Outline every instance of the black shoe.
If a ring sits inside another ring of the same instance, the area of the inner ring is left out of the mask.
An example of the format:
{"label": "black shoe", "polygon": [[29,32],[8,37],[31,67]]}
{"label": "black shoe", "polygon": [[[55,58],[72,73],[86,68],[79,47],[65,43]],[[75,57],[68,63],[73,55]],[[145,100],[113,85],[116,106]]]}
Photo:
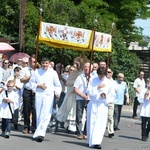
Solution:
{"label": "black shoe", "polygon": [[33,129],[31,131],[33,135],[35,133],[35,129]]}
{"label": "black shoe", "polygon": [[111,138],[114,136],[114,133],[110,134],[109,133],[108,137]]}
{"label": "black shoe", "polygon": [[14,129],[17,130],[18,130],[18,124],[14,124]]}
{"label": "black shoe", "polygon": [[38,136],[36,141],[38,142],[42,142],[44,139],[44,137],[42,136]]}
{"label": "black shoe", "polygon": [[146,133],[147,140],[149,137],[149,133],[150,132]]}
{"label": "black shoe", "polygon": [[116,128],[115,126],[114,131],[119,130],[120,130],[117,126]]}
{"label": "black shoe", "polygon": [[5,138],[9,138],[9,133],[8,131],[5,135]]}
{"label": "black shoe", "polygon": [[148,137],[144,136],[142,136],[141,140],[143,141],[147,141]]}
{"label": "black shoe", "polygon": [[94,145],[94,148],[97,149],[101,149],[102,148],[101,145]]}
{"label": "black shoe", "polygon": [[70,131],[67,126],[66,131],[66,133],[70,133]]}

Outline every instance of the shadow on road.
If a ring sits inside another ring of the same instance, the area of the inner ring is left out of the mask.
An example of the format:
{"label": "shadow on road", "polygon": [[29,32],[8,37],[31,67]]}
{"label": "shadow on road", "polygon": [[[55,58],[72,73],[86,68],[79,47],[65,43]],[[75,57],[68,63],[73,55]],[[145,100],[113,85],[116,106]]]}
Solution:
{"label": "shadow on road", "polygon": [[73,141],[62,141],[62,142],[70,144],[79,145],[84,147],[88,147],[88,144],[86,143],[77,142]]}
{"label": "shadow on road", "polygon": [[119,135],[119,137],[126,138],[127,139],[140,140],[140,138],[136,137],[132,137],[123,135]]}

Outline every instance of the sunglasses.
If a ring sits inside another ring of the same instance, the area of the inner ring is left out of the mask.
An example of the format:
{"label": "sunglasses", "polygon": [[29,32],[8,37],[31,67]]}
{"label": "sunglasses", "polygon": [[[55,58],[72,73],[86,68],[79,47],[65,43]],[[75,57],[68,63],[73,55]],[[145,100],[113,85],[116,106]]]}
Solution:
{"label": "sunglasses", "polygon": [[107,71],[107,73],[113,73],[111,71]]}
{"label": "sunglasses", "polygon": [[70,71],[75,71],[72,69],[70,69]]}

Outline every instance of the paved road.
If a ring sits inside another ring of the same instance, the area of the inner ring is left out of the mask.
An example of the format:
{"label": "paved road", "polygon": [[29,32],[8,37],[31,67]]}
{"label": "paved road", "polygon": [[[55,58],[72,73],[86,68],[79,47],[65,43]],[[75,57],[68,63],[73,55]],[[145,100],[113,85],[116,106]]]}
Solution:
{"label": "paved road", "polygon": [[[18,150],[85,150],[89,149],[90,150],[92,148],[88,148],[87,141],[85,140],[80,140],[76,139],[76,135],[72,134],[66,133],[64,129],[59,129],[59,132],[56,134],[47,133],[45,139],[42,143],[38,143],[38,142],[32,140],[32,134],[22,134],[22,130],[23,126],[19,126],[19,131],[16,131],[12,130],[11,134],[10,139],[6,139],[2,137],[0,137],[0,150],[11,150],[9,149]],[[131,118],[132,112],[132,108],[129,106],[125,106],[123,109],[121,121],[119,126],[121,130],[119,131],[115,131],[115,136],[111,139],[107,137],[107,129],[106,131],[104,139],[102,143],[102,149],[105,150],[144,150],[150,150],[150,139],[146,142],[144,142],[140,140],[141,136],[140,137],[141,132],[140,123],[140,119],[136,120],[135,120]]]}

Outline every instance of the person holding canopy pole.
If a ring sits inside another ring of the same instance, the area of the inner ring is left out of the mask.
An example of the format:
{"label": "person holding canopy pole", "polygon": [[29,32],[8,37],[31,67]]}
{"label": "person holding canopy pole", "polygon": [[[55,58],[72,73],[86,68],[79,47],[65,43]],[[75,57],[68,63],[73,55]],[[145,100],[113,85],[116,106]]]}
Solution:
{"label": "person holding canopy pole", "polygon": [[50,62],[48,58],[44,57],[43,57],[41,61],[41,67],[40,69],[36,69],[32,76],[30,80],[32,90],[35,92],[35,99],[36,113],[37,127],[33,136],[33,138],[36,138],[37,142],[42,142],[44,139],[46,132],[47,127],[49,123],[52,113],[54,97],[54,92],[57,99],[58,97],[59,99],[62,88],[57,74],[54,70],[49,68],[49,64]]}
{"label": "person holding canopy pole", "polygon": [[[103,33],[97,32],[95,32],[97,20],[95,20],[95,22],[94,31],[85,29],[78,28],[67,26],[60,25],[51,23],[41,22],[39,26],[37,41],[37,47],[38,45],[38,41],[39,41],[48,45],[51,46],[59,48],[66,48],[70,49],[79,50],[89,51],[91,52],[90,65],[89,74],[87,77],[88,82],[92,79],[90,75],[91,70],[91,66],[93,54],[94,51],[105,52],[111,52],[111,35]],[[87,104],[85,100],[85,105]],[[36,50],[36,54],[38,53]]]}
{"label": "person holding canopy pole", "polygon": [[[97,149],[101,149],[101,143],[103,139],[104,134],[106,129],[108,114],[108,105],[112,100],[111,98],[113,94],[112,91],[113,91],[109,80],[107,79],[106,74],[106,68],[108,68],[109,63],[108,65],[107,63],[107,67],[103,67],[99,67],[97,71],[98,76],[90,79],[89,82],[87,89],[87,95],[88,95],[90,100],[87,107],[87,135],[89,147],[95,148]],[[92,48],[93,50],[94,45],[95,33],[93,35],[93,39]],[[91,51],[91,58],[92,60],[92,55],[93,51]],[[94,30],[95,32],[95,27],[94,26]],[[110,59],[110,56],[107,58]]]}
{"label": "person holding canopy pole", "polygon": [[[59,99],[62,88],[57,74],[54,70],[49,68],[50,64],[50,62],[48,58],[47,57],[43,57],[41,61],[41,68],[35,70],[30,80],[32,90],[35,92],[35,101],[36,113],[36,117],[37,127],[33,136],[33,138],[35,138],[37,142],[42,142],[44,139],[46,133],[47,127],[49,123],[52,113],[53,104],[54,98],[54,92],[56,96],[57,99],[58,97]],[[40,24],[42,17],[42,8],[40,8],[40,15],[38,32],[37,36],[36,51],[36,61],[37,63],[38,53],[38,46],[40,31]]]}

